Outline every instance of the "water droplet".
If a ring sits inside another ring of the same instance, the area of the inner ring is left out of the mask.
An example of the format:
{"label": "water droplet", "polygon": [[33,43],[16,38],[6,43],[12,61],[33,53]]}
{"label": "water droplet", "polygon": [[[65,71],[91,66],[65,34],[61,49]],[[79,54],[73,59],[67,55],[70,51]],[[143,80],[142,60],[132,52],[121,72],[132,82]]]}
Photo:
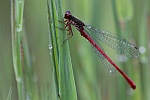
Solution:
{"label": "water droplet", "polygon": [[50,52],[50,55],[52,55],[52,52]]}
{"label": "water droplet", "polygon": [[20,83],[22,82],[22,78],[21,77],[17,77],[16,80],[19,84]]}
{"label": "water droplet", "polygon": [[51,51],[52,48],[52,45],[50,44],[49,43],[48,47]]}
{"label": "water droplet", "polygon": [[51,44],[49,44],[48,47],[50,50],[50,55],[52,55],[52,48],[53,48]]}
{"label": "water droplet", "polygon": [[140,53],[143,54],[147,51],[146,50],[144,46],[140,46],[139,49]]}
{"label": "water droplet", "polygon": [[22,25],[18,24],[17,27],[16,31],[19,32],[23,31],[21,30],[23,29],[19,27]]}

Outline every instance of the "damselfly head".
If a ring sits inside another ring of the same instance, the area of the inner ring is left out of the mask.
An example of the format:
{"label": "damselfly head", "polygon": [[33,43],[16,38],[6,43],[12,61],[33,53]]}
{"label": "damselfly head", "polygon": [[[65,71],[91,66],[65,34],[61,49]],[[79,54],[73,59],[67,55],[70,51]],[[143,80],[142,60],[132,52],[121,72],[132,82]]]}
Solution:
{"label": "damselfly head", "polygon": [[68,19],[72,16],[70,11],[66,11],[64,17],[66,19]]}

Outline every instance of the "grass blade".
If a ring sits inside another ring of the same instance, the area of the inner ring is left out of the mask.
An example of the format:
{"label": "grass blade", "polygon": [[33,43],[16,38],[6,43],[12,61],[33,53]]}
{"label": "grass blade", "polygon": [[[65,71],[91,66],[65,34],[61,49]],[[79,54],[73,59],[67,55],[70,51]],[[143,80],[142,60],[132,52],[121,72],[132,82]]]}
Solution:
{"label": "grass blade", "polygon": [[21,55],[20,49],[21,47],[21,39],[23,19],[23,14],[24,4],[24,0],[21,1],[17,0],[15,1],[11,0],[11,26],[12,42],[12,50],[13,64],[15,72],[16,80],[17,81],[18,95],[19,100],[23,100],[24,93],[23,89],[24,90],[23,74],[22,68]]}
{"label": "grass blade", "polygon": [[[53,51],[52,55],[53,55],[52,59],[53,57],[54,74],[56,86],[56,89],[58,96],[62,100],[75,100],[77,99],[76,92],[75,84],[74,79],[72,67],[70,55],[69,50],[68,41],[66,41],[63,45],[63,42],[66,38],[65,34],[67,33],[63,30],[61,30],[54,25],[57,25],[62,28],[65,25],[62,23],[58,23],[58,21],[55,16],[57,15],[58,16],[58,19],[62,21],[64,20],[63,17],[61,4],[61,0],[56,0],[55,2],[52,0],[50,0],[50,14],[48,15],[52,15],[49,17],[53,20],[48,21],[50,22],[50,32],[52,37],[50,39],[50,45],[52,42]],[[54,8],[54,6],[56,6],[57,12],[57,14]],[[59,34],[56,33],[59,32]]]}

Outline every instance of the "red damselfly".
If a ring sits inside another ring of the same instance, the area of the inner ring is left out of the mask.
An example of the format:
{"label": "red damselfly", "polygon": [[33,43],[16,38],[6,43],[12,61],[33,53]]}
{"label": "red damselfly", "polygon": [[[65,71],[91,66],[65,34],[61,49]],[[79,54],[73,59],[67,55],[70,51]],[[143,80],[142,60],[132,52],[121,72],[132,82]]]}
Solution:
{"label": "red damselfly", "polygon": [[[64,42],[70,38],[73,36],[72,28],[71,25],[75,26],[76,29],[80,32],[81,36],[85,37],[91,44],[93,46],[96,53],[99,57],[106,68],[112,73],[115,71],[114,68],[120,72],[120,73],[127,81],[132,88],[135,89],[136,87],[135,83],[115,64],[105,53],[100,47],[97,42],[95,42],[93,38],[96,38],[104,43],[110,47],[115,50],[119,53],[128,57],[135,58],[137,58],[139,55],[139,49],[129,42],[124,39],[117,36],[113,35],[108,32],[101,30],[95,28],[89,25],[84,24],[83,22],[72,15],[70,11],[66,11],[65,16],[64,14],[65,22],[64,20],[65,26],[64,30],[65,29],[69,31],[69,33],[70,37],[67,38]],[[66,29],[67,28],[69,29]],[[90,33],[92,34],[89,34]]]}

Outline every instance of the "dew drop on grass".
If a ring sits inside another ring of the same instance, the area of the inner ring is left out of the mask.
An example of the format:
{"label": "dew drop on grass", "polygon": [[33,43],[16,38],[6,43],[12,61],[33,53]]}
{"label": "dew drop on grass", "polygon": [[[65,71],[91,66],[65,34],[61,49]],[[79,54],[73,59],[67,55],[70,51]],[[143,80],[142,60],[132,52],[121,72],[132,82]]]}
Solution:
{"label": "dew drop on grass", "polygon": [[51,51],[52,48],[52,45],[50,44],[49,43],[48,47]]}
{"label": "dew drop on grass", "polygon": [[21,77],[17,77],[16,79],[18,83],[22,83],[22,78]]}
{"label": "dew drop on grass", "polygon": [[17,30],[16,28],[17,32],[21,32],[22,30],[22,28],[20,28],[20,24],[17,25]]}
{"label": "dew drop on grass", "polygon": [[50,55],[52,55],[52,48],[53,48],[51,44],[49,44],[48,47],[50,51]]}

